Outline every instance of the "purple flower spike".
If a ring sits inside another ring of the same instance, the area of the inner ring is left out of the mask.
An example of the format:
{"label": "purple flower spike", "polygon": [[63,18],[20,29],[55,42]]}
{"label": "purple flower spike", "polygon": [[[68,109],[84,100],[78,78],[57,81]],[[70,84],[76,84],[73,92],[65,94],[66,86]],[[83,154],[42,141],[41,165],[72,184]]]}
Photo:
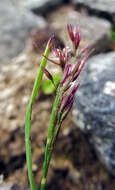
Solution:
{"label": "purple flower spike", "polygon": [[47,57],[43,55],[43,57],[47,59],[49,61],[57,65],[60,65],[64,71],[64,69],[66,64],[69,56],[70,56],[70,48],[66,46],[67,47],[63,48],[63,50],[58,49],[54,48],[52,50],[53,54],[59,59],[56,61]]}
{"label": "purple flower spike", "polygon": [[81,60],[79,60],[76,65],[75,73],[79,71],[78,70],[81,64]]}
{"label": "purple flower spike", "polygon": [[76,32],[73,32],[72,25],[67,25],[67,29],[69,34],[69,36],[75,48],[76,51],[80,43],[81,39],[81,34],[77,25],[76,24],[75,31]]}
{"label": "purple flower spike", "polygon": [[67,29],[71,40],[72,40],[73,43],[75,39],[73,31],[72,26],[70,23],[68,26],[67,24]]}
{"label": "purple flower spike", "polygon": [[61,81],[59,82],[63,85],[64,84],[68,76],[68,72],[69,68],[67,67],[66,66],[64,75]]}
{"label": "purple flower spike", "polygon": [[70,96],[71,95],[66,95],[68,96],[64,97],[63,102],[62,101],[63,104],[61,112],[62,111],[63,112],[68,103]]}
{"label": "purple flower spike", "polygon": [[63,120],[66,118],[70,111],[73,105],[74,100],[75,98],[73,96],[73,99],[69,105],[68,103],[68,107],[67,105],[65,116],[64,115]]}
{"label": "purple flower spike", "polygon": [[68,58],[71,54],[71,50],[67,45],[63,50],[64,54],[65,52],[65,56],[68,60]]}
{"label": "purple flower spike", "polygon": [[67,116],[71,109],[73,105],[73,103],[75,99],[75,97],[73,97],[71,102],[69,103],[71,104],[68,104],[66,116]]}
{"label": "purple flower spike", "polygon": [[82,70],[85,65],[87,59],[84,59],[82,62],[82,64],[78,72],[78,76],[77,77],[79,76]]}
{"label": "purple flower spike", "polygon": [[71,74],[73,66],[72,64],[68,64],[67,67],[69,68],[68,72],[68,76]]}
{"label": "purple flower spike", "polygon": [[68,104],[69,106],[73,101],[74,97],[73,94],[70,94],[68,95],[64,98],[62,104],[63,102],[63,105],[61,111],[63,112],[68,108]]}
{"label": "purple flower spike", "polygon": [[75,66],[75,72],[74,72],[72,77],[71,82],[75,81],[77,79],[78,75],[79,68],[81,64],[81,60],[78,60],[77,64]]}
{"label": "purple flower spike", "polygon": [[64,69],[68,59],[68,57],[70,53],[68,48],[67,47],[62,50],[54,48],[53,50],[52,50],[55,56],[59,58],[60,65],[64,71]]}
{"label": "purple flower spike", "polygon": [[60,56],[60,52],[59,54],[60,50],[56,48],[53,48],[52,51],[53,52],[55,56],[59,58]]}
{"label": "purple flower spike", "polygon": [[77,49],[80,43],[81,39],[81,34],[78,28],[77,29],[75,36],[75,49]]}
{"label": "purple flower spike", "polygon": [[75,94],[75,93],[79,87],[80,86],[80,82],[79,82],[72,87],[70,92],[71,96]]}
{"label": "purple flower spike", "polygon": [[64,98],[62,102],[63,107],[62,105],[61,112],[64,113],[65,111],[65,116],[64,116],[63,120],[66,118],[72,107],[75,97],[75,93],[79,87],[80,85],[80,81],[78,84],[73,86],[71,89],[70,93],[66,96]]}
{"label": "purple flower spike", "polygon": [[63,86],[70,75],[71,74],[73,65],[71,64],[67,64],[69,65],[66,65],[64,76],[61,81],[62,82],[60,82]]}

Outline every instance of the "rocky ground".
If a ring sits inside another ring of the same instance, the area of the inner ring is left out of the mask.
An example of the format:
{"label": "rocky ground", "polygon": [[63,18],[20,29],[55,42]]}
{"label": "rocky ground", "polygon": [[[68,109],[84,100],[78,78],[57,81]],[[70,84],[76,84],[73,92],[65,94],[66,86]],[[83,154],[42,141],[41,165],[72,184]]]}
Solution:
{"label": "rocky ground", "polygon": [[[0,88],[0,166],[0,190],[28,190],[28,185],[27,170],[25,154],[24,136],[25,114],[28,101],[42,56],[45,45],[49,37],[55,33],[57,46],[63,47],[65,43],[71,46],[65,28],[67,23],[75,24],[78,23],[82,34],[82,38],[81,47],[89,43],[95,50],[87,65],[85,71],[82,76],[84,80],[83,84],[76,95],[76,102],[73,110],[66,121],[64,122],[58,138],[49,171],[46,189],[55,190],[61,189],[66,190],[115,190],[115,155],[114,151],[115,143],[115,122],[114,118],[115,112],[115,79],[114,75],[115,61],[115,45],[111,40],[111,26],[114,22],[115,9],[115,5],[114,1],[108,1],[112,8],[107,9],[107,2],[104,7],[100,6],[99,1],[95,1],[96,5],[95,7],[96,11],[90,11],[94,9],[94,1],[92,0],[92,4],[87,1],[62,0],[58,1],[46,0],[22,1],[18,2],[15,0],[5,0],[0,2],[0,25],[2,26],[0,32]],[[45,95],[40,88],[40,92],[33,107],[32,122],[32,141],[33,163],[33,169],[38,189],[40,184],[45,145],[47,134],[48,124],[55,94]],[[57,69],[53,64],[48,65],[51,73],[61,73],[61,70]]]}

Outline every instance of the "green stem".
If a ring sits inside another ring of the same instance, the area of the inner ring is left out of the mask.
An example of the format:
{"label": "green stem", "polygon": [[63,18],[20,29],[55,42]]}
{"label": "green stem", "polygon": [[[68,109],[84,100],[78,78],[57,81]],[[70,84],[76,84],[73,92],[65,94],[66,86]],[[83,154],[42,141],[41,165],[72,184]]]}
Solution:
{"label": "green stem", "polygon": [[[27,109],[25,123],[25,137],[26,153],[26,158],[27,162],[28,174],[30,185],[31,190],[37,190],[33,174],[32,169],[32,160],[31,143],[31,119],[32,105],[34,102],[36,97],[39,90],[40,84],[43,76],[43,72],[41,68],[41,67],[45,67],[46,65],[47,59],[43,57],[40,67],[37,77],[35,81],[34,86],[32,91],[32,95],[31,95]],[[44,54],[44,56],[48,57],[50,50],[50,45],[51,41],[49,41],[46,47]]]}
{"label": "green stem", "polygon": [[52,152],[53,150],[51,145],[52,143],[51,144],[52,137],[52,133],[55,126],[54,126],[56,118],[57,109],[59,102],[60,98],[59,93],[57,93],[54,103],[51,116],[50,122],[48,130],[48,135],[47,140],[45,153],[45,157],[43,167],[43,173],[41,182],[41,186],[40,190],[44,190],[45,189],[46,179],[47,174],[49,166],[49,165],[51,158]]}
{"label": "green stem", "polygon": [[44,53],[44,56],[42,60],[38,74],[36,79],[34,85],[32,92],[32,94],[30,100],[30,104],[34,104],[33,103],[37,95],[41,82],[43,76],[43,72],[42,67],[45,67],[46,65],[47,60],[46,59],[45,57],[47,57],[48,57],[50,50],[50,48],[49,43],[48,43]]}
{"label": "green stem", "polygon": [[35,183],[33,174],[32,169],[32,160],[31,145],[31,138],[30,140],[31,132],[31,110],[32,112],[31,107],[31,105],[29,104],[27,108],[26,116],[25,127],[25,136],[26,152],[26,158],[27,162],[28,174],[30,184],[31,190],[36,190],[36,185]]}

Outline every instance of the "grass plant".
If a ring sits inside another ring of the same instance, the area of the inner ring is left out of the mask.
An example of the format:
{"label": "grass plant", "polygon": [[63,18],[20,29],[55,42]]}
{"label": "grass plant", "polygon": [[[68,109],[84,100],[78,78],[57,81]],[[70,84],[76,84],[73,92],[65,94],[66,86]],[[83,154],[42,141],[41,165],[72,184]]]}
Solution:
{"label": "grass plant", "polygon": [[[32,104],[33,104],[38,93],[43,74],[44,73],[54,86],[56,93],[56,95],[52,110],[49,126],[48,131],[46,146],[45,152],[45,156],[43,166],[43,172],[41,182],[40,190],[45,190],[46,180],[47,175],[49,166],[56,140],[60,130],[61,125],[63,121],[67,116],[71,109],[75,98],[75,94],[77,90],[80,85],[80,82],[78,82],[78,78],[91,52],[89,52],[89,46],[84,47],[86,48],[78,49],[80,42],[81,38],[81,34],[79,30],[78,26],[77,26],[73,29],[72,25],[68,25],[67,28],[68,33],[73,46],[73,47],[72,51],[69,47],[66,46],[62,49],[57,49],[56,47],[52,46],[52,39],[50,39],[47,45],[41,64],[33,89],[27,109],[26,115],[25,130],[26,155],[28,171],[28,173],[30,185],[31,190],[36,190],[36,187],[33,174],[32,171],[32,163],[31,142],[31,122]],[[55,85],[55,82],[53,78],[51,73],[45,68],[46,64],[46,61],[49,61],[61,67],[63,71],[63,74],[61,79],[59,83]],[[56,60],[55,62],[54,59],[50,59],[48,56],[50,51],[51,48]]]}

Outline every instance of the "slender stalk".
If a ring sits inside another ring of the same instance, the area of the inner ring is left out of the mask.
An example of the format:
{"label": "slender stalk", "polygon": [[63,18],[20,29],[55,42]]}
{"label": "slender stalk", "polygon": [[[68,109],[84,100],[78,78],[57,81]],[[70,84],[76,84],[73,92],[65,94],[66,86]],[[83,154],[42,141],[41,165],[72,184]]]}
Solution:
{"label": "slender stalk", "polygon": [[57,93],[54,103],[51,115],[50,124],[49,123],[48,133],[45,152],[45,157],[43,167],[43,173],[41,182],[41,186],[40,190],[44,190],[45,189],[46,179],[47,174],[49,166],[49,164],[50,162],[53,149],[52,142],[52,135],[53,129],[55,132],[54,126],[55,128],[55,124],[57,109],[59,102],[60,98],[59,93]]}
{"label": "slender stalk", "polygon": [[[46,66],[47,59],[44,57],[43,56],[41,63],[39,71],[36,79],[34,85],[32,92],[32,94],[30,98],[29,103],[27,107],[26,117],[25,122],[25,138],[26,152],[26,156],[28,172],[29,181],[31,190],[37,190],[33,174],[32,169],[32,160],[31,143],[31,117],[32,109],[32,105],[34,102],[36,97],[39,90],[40,85],[43,75],[43,70],[41,68]],[[51,43],[51,39],[50,39],[46,47],[44,54],[44,56],[48,57],[50,50]]]}

